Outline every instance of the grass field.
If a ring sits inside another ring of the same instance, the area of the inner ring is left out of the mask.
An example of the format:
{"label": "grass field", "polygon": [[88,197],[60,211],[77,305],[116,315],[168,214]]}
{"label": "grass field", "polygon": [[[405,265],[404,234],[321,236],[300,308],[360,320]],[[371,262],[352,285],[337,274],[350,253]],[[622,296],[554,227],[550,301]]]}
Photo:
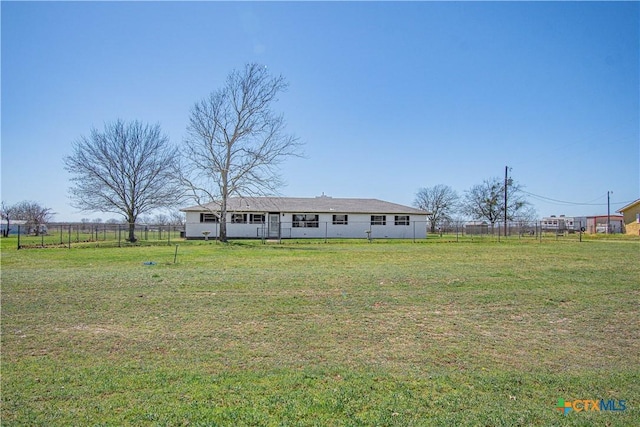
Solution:
{"label": "grass field", "polygon": [[[531,242],[430,243],[382,242],[289,242],[263,245],[255,241],[228,244],[181,243],[175,265],[174,246],[111,248],[15,250],[15,246],[2,243],[2,425],[336,425],[458,425],[507,426],[592,425],[617,426],[640,425],[640,245],[639,241]],[[571,411],[566,416],[556,409],[559,399],[625,400],[626,411]]]}

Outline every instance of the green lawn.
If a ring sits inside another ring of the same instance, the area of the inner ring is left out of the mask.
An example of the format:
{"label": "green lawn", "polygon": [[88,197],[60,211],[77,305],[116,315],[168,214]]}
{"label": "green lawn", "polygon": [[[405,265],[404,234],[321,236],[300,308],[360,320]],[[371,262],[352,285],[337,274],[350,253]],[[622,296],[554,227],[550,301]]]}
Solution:
{"label": "green lawn", "polygon": [[[359,242],[287,242],[283,244],[182,242],[174,265],[175,246],[109,248],[16,250],[14,245],[2,243],[2,425],[350,425],[505,425],[594,425],[613,426],[640,425],[640,241],[529,241],[455,243]],[[556,409],[559,398],[569,401],[583,399],[625,400],[626,411],[572,411],[566,416]]]}

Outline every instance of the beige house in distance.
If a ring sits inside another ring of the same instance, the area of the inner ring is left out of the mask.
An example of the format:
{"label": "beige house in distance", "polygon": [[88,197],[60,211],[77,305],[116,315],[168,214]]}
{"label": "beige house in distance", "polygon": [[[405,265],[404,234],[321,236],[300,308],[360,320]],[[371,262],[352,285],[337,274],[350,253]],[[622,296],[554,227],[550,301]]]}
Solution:
{"label": "beige house in distance", "polygon": [[625,234],[640,235],[640,199],[638,199],[633,202],[623,207],[617,211],[623,215],[626,232]]}

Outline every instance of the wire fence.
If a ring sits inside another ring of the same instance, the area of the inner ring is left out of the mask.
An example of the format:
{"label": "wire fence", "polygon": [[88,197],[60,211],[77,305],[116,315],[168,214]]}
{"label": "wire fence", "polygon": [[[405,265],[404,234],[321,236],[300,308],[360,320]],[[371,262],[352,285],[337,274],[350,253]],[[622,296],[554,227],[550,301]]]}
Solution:
{"label": "wire fence", "polygon": [[185,230],[184,225],[166,225],[134,224],[133,231],[135,238],[131,241],[129,224],[50,224],[35,231],[30,227],[17,225],[9,236],[16,239],[17,249],[56,247],[70,248],[74,246],[86,245],[91,246],[118,247],[140,245],[156,245],[165,244],[170,245],[174,242],[184,238]]}
{"label": "wire fence", "polygon": [[432,239],[463,241],[481,241],[485,240],[499,241],[503,240],[507,241],[520,240],[557,241],[576,240],[580,241],[586,236],[585,230],[580,227],[572,228],[555,228],[547,227],[542,221],[524,222],[520,221],[518,222],[513,222],[494,224],[471,222],[453,222],[437,227],[433,230],[430,229]]}
{"label": "wire fence", "polygon": [[[246,224],[243,229],[239,223],[227,222],[228,239],[249,239],[280,242],[299,239],[313,239],[326,241],[335,240],[366,240],[370,241],[395,240],[425,242],[540,241],[580,241],[604,238],[611,239],[640,240],[639,236],[631,236],[622,234],[590,233],[583,227],[567,228],[550,228],[543,221],[527,222],[511,222],[491,225],[483,222],[451,222],[432,228],[427,221],[412,221],[406,224],[389,223],[384,225],[367,223],[351,224],[351,230],[344,224],[317,221],[308,223]],[[15,240],[16,249],[41,248],[105,247],[120,247],[176,244],[186,239],[220,241],[220,223],[208,224],[206,233],[190,230],[191,235],[186,234],[187,230],[184,225],[135,224],[133,228],[134,240],[130,240],[130,228],[128,224],[74,224],[50,224],[35,230],[31,227],[17,225],[3,242],[3,246]]]}
{"label": "wire fence", "polygon": [[[412,221],[402,218],[394,218],[378,221],[320,221],[316,219],[295,221],[279,221],[276,216],[275,222],[270,221],[257,223],[237,222],[226,222],[227,239],[253,239],[270,240],[321,239],[326,242],[335,239],[366,239],[370,241],[386,239],[421,241],[429,241],[438,240],[442,241],[509,240],[519,240],[560,241],[590,239],[605,237],[609,239],[616,238],[624,239],[633,238],[620,233],[589,233],[586,227],[579,223],[574,226],[552,226],[542,221],[517,221],[493,224],[477,221],[452,221],[433,228],[428,221]],[[187,239],[219,240],[221,235],[221,224],[216,222],[187,223]]]}

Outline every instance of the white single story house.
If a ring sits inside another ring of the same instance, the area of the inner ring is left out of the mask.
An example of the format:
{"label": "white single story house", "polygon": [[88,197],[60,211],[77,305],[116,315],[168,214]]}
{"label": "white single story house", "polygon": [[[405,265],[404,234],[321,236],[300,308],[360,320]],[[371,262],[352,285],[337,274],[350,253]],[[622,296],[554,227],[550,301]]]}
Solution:
{"label": "white single story house", "polygon": [[[418,209],[376,199],[336,198],[323,195],[313,198],[269,197],[233,197],[228,199],[226,220],[228,238],[374,238],[426,238],[427,212]],[[186,215],[185,238],[191,239],[216,238],[220,235],[220,203],[213,202],[205,205],[199,205],[181,209]]]}

